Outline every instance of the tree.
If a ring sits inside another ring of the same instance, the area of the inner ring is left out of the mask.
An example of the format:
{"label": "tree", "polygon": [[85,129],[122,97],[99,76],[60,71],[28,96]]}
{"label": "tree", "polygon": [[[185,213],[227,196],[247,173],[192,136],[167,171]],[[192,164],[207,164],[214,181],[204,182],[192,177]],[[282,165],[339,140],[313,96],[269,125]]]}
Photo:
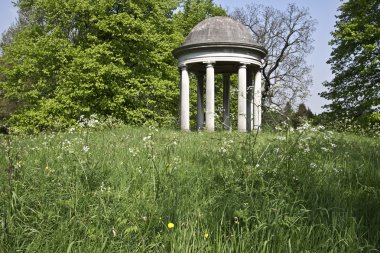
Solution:
{"label": "tree", "polygon": [[189,34],[192,28],[200,22],[209,17],[218,16],[226,16],[227,12],[222,7],[215,4],[213,0],[180,0],[180,9],[175,16],[176,22],[180,29],[181,33],[185,36]]}
{"label": "tree", "polygon": [[296,128],[302,125],[307,121],[312,119],[313,118],[313,114],[309,108],[308,109],[304,103],[302,103],[298,105],[298,107],[297,112],[293,115],[292,120],[292,124],[294,128]]}
{"label": "tree", "polygon": [[380,110],[380,36],[380,21],[379,0],[349,0],[339,7],[340,14],[337,16],[338,20],[336,23],[334,32],[332,32],[333,38],[330,43],[333,48],[330,59],[327,61],[331,65],[332,71],[335,76],[331,82],[325,82],[324,85],[328,90],[321,93],[321,96],[331,101],[331,103],[325,106],[335,118],[344,115],[355,118]]}
{"label": "tree", "polygon": [[178,47],[192,27],[206,17],[225,14],[224,10],[214,4],[212,0],[95,0],[49,0],[39,1],[19,0],[15,3],[19,8],[19,23],[3,37],[0,46],[3,53],[0,57],[0,89],[7,99],[18,102],[18,109],[7,122],[12,125],[31,131],[67,127],[75,123],[81,115],[88,117],[93,114],[100,116],[111,116],[127,123],[139,125],[149,123],[164,125],[172,124],[176,121],[179,95],[178,82],[179,77],[175,59],[172,54],[172,50]]}
{"label": "tree", "polygon": [[284,108],[285,103],[289,101],[294,105],[298,100],[303,101],[309,93],[308,87],[312,84],[311,71],[311,67],[306,64],[305,58],[312,50],[312,33],[314,32],[316,21],[311,18],[307,9],[298,7],[294,4],[289,4],[285,11],[281,11],[274,8],[255,4],[250,4],[245,7],[236,9],[232,14],[232,17],[244,24],[251,30],[254,40],[265,47],[269,51],[263,69],[264,84],[263,99],[264,103],[269,106],[274,104],[278,107]]}
{"label": "tree", "polygon": [[183,38],[172,20],[179,3],[175,0],[114,1],[66,0],[56,0],[34,1],[20,0],[16,3],[24,17],[25,25],[11,37],[10,43],[1,43],[3,53],[0,66],[2,75],[0,87],[6,97],[20,102],[21,108],[10,118],[9,123],[21,127],[41,130],[49,128],[64,127],[74,124],[81,114],[87,116],[92,114],[112,116],[130,124],[142,124],[146,122],[156,122],[164,125],[176,118],[178,72],[171,51],[178,46]]}

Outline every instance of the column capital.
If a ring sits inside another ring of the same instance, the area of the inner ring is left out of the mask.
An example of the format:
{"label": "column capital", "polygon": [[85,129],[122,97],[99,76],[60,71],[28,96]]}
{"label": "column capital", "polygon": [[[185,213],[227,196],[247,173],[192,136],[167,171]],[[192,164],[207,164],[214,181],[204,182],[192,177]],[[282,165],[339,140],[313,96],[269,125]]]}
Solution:
{"label": "column capital", "polygon": [[213,61],[209,61],[207,62],[202,62],[207,65],[205,66],[208,68],[209,68],[214,66],[215,62]]}
{"label": "column capital", "polygon": [[247,68],[247,66],[248,64],[244,62],[240,62],[239,68]]}
{"label": "column capital", "polygon": [[180,64],[179,67],[179,69],[183,70],[187,70],[187,65],[185,64]]}
{"label": "column capital", "polygon": [[261,63],[260,68],[261,69],[264,67],[262,66],[266,64],[266,61],[263,59],[261,59]]}

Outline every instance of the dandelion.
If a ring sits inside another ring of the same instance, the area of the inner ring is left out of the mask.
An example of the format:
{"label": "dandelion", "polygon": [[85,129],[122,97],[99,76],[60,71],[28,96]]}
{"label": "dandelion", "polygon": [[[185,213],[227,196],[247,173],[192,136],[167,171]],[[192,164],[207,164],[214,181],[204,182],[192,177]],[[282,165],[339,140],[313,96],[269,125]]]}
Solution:
{"label": "dandelion", "polygon": [[173,224],[175,223],[170,223],[172,222],[168,223],[167,227],[170,229],[173,229],[175,225]]}
{"label": "dandelion", "polygon": [[209,236],[209,233],[206,232],[204,235],[204,237],[206,240]]}

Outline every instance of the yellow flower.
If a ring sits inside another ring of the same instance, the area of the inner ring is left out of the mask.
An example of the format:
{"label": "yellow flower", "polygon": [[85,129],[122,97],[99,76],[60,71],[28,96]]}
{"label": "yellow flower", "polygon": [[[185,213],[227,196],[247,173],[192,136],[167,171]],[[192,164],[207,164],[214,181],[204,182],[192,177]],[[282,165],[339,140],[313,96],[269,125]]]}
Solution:
{"label": "yellow flower", "polygon": [[204,235],[205,238],[207,239],[209,237],[209,233],[206,232]]}
{"label": "yellow flower", "polygon": [[173,229],[175,225],[173,224],[175,223],[170,223],[172,222],[168,223],[168,225],[167,225],[169,229]]}

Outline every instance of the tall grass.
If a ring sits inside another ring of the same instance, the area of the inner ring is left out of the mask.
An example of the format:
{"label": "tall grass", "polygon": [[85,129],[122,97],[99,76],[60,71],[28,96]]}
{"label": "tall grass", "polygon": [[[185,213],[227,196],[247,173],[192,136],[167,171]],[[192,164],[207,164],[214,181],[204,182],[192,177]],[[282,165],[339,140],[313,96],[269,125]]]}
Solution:
{"label": "tall grass", "polygon": [[[2,136],[0,152],[0,202],[1,228],[0,251],[5,252],[336,252],[380,252],[380,139],[328,132],[322,129],[252,134],[226,133],[184,133],[163,129],[122,127],[110,130],[78,129],[71,133],[53,133],[22,137]],[[168,223],[173,223],[175,228],[169,228]]]}

